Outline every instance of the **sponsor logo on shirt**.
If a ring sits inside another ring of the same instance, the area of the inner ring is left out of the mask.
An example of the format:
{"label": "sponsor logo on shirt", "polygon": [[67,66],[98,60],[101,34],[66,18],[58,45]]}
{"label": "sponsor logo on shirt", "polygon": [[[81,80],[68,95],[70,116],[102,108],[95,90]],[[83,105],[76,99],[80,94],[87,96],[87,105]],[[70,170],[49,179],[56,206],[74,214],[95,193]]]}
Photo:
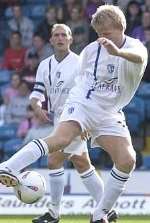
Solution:
{"label": "sponsor logo on shirt", "polygon": [[119,85],[115,84],[101,83],[100,82],[99,86],[96,87],[97,90],[102,91],[109,91],[119,93],[121,92],[120,87]]}
{"label": "sponsor logo on shirt", "polygon": [[107,68],[108,73],[113,73],[114,71],[115,66],[113,64],[109,64],[108,63]]}
{"label": "sponsor logo on shirt", "polygon": [[52,87],[54,88],[50,88],[49,92],[50,90],[50,94],[61,94],[59,93],[63,94],[67,94],[68,96],[70,89],[71,88],[66,88],[56,87]]}
{"label": "sponsor logo on shirt", "polygon": [[60,78],[61,74],[62,73],[58,71],[57,73],[56,71],[56,77],[59,78]]}
{"label": "sponsor logo on shirt", "polygon": [[106,91],[106,92],[108,91],[117,93],[121,93],[121,91],[120,87],[117,83],[117,79],[116,78],[109,80],[107,82],[107,80],[103,82],[96,82],[92,89],[95,91],[95,90],[98,91],[104,91],[102,92]]}
{"label": "sponsor logo on shirt", "polygon": [[68,113],[71,114],[74,112],[74,107],[70,107],[69,109],[68,107]]}
{"label": "sponsor logo on shirt", "polygon": [[60,81],[56,83],[56,87],[59,87],[63,85],[64,81]]}

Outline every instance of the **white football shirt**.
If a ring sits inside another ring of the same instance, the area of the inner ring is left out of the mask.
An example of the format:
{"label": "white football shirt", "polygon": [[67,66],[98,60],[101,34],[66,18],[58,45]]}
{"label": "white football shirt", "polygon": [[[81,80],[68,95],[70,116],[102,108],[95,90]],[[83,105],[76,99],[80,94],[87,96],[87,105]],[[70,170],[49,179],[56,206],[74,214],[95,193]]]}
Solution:
{"label": "white football shirt", "polygon": [[74,102],[79,103],[87,107],[95,109],[95,112],[97,112],[99,108],[112,112],[118,111],[128,104],[135,93],[138,87],[144,72],[147,62],[147,51],[143,44],[138,40],[127,36],[122,47],[126,49],[130,50],[134,52],[139,52],[143,57],[144,63],[134,63],[127,60],[123,58],[111,55],[107,51],[104,47],[99,45],[97,41],[90,44],[85,48],[81,54],[80,61],[81,65],[80,70],[80,80],[77,81],[76,84],[70,92],[69,97],[67,100],[67,103]]}
{"label": "white football shirt", "polygon": [[57,61],[54,55],[51,56],[42,61],[39,65],[36,76],[36,80],[33,91],[30,96],[30,100],[32,98],[36,98],[40,100],[41,102],[45,101],[45,92],[46,92],[48,99],[48,111],[50,112],[54,112],[54,116],[59,117],[62,111],[65,101],[68,96],[70,90],[74,85],[74,81],[77,73],[76,71],[78,67],[79,60],[79,56],[74,53],[72,51],[60,62]]}

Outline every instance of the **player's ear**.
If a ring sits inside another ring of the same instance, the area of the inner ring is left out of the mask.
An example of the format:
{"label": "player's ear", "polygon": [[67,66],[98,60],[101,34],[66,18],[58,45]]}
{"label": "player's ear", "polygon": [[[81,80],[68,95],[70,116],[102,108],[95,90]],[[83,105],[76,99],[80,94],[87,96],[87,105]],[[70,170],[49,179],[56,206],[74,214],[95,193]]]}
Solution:
{"label": "player's ear", "polygon": [[71,35],[70,37],[70,44],[74,43],[73,42],[73,39]]}
{"label": "player's ear", "polygon": [[51,37],[49,40],[49,41],[51,45],[53,45],[53,41]]}

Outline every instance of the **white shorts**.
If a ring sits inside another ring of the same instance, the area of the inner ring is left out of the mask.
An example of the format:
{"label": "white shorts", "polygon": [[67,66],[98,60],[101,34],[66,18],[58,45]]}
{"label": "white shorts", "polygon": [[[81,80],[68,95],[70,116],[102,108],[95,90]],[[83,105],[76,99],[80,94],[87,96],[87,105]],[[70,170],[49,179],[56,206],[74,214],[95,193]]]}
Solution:
{"label": "white shorts", "polygon": [[107,111],[100,109],[98,110],[93,108],[87,107],[81,104],[77,103],[67,103],[64,108],[63,112],[60,118],[59,122],[67,121],[72,120],[76,121],[80,124],[82,131],[86,130],[90,133],[91,137],[91,141],[92,147],[97,146],[98,146],[95,141],[96,138],[103,135],[110,135],[124,137],[131,139],[130,135],[125,119],[124,114],[123,112],[109,113]]}
{"label": "white shorts", "polygon": [[[87,144],[85,141],[82,141],[80,136],[78,137],[76,137],[69,146],[68,146],[62,151],[65,153],[70,154],[70,156],[76,155],[80,155],[79,156],[83,154],[84,152],[88,153]],[[59,117],[55,117],[54,120],[54,125],[56,129],[58,123]]]}

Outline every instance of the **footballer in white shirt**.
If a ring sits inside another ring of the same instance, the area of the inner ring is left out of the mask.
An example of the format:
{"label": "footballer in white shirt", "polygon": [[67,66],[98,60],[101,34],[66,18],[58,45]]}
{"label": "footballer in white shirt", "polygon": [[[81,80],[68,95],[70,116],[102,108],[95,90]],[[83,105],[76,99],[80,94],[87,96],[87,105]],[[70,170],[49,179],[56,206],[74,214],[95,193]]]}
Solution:
{"label": "footballer in white shirt", "polygon": [[[63,24],[55,24],[52,29],[52,32],[50,41],[53,46],[54,50],[54,54],[41,62],[38,67],[35,84],[32,92],[30,97],[31,104],[34,110],[36,115],[40,117],[44,122],[50,121],[49,118],[53,116],[54,122],[54,128],[56,128],[59,119],[62,112],[65,101],[68,96],[70,90],[74,85],[75,79],[78,73],[77,71],[78,67],[79,60],[79,56],[74,53],[70,50],[70,46],[72,42],[72,35],[71,31],[69,27]],[[63,151],[58,151],[54,153],[49,155],[48,160],[49,174],[50,178],[51,200],[50,204],[46,213],[32,220],[32,222],[41,223],[45,221],[52,222],[59,222],[60,218],[60,214],[61,202],[64,190],[64,172],[63,163],[65,159],[69,159],[73,164],[79,173],[82,181],[93,198],[98,203],[103,192],[103,183],[101,179],[96,172],[94,167],[91,165],[89,157],[86,143],[82,141],[80,135]],[[44,110],[41,106],[42,102],[46,101],[45,92],[48,99],[48,111]],[[38,145],[42,155],[44,155],[44,151],[39,140],[34,140],[33,143]],[[11,170],[15,170],[15,163],[13,160],[12,165],[9,163]],[[23,156],[20,163],[24,163]],[[19,165],[18,171],[20,167]],[[112,212],[108,214],[112,214]]]}
{"label": "footballer in white shirt", "polygon": [[[109,223],[107,216],[120,195],[124,191],[126,183],[130,177],[134,169],[136,160],[135,152],[133,148],[129,131],[126,125],[124,116],[122,112],[122,108],[129,103],[139,85],[147,63],[147,52],[145,47],[138,40],[128,37],[124,34],[126,27],[126,20],[124,14],[117,6],[109,5],[103,5],[98,8],[92,19],[91,24],[96,31],[99,37],[97,41],[90,44],[84,49],[81,57],[79,74],[76,85],[71,91],[67,100],[58,125],[53,135],[40,140],[45,152],[51,153],[59,149],[63,149],[71,143],[73,139],[82,134],[87,132],[91,135],[92,143],[99,145],[109,154],[114,164],[104,190],[102,197],[93,214],[90,220],[91,223]],[[26,153],[25,147],[20,151],[20,155]],[[28,151],[30,152],[32,144],[28,144]],[[38,156],[34,159],[37,160]]]}

